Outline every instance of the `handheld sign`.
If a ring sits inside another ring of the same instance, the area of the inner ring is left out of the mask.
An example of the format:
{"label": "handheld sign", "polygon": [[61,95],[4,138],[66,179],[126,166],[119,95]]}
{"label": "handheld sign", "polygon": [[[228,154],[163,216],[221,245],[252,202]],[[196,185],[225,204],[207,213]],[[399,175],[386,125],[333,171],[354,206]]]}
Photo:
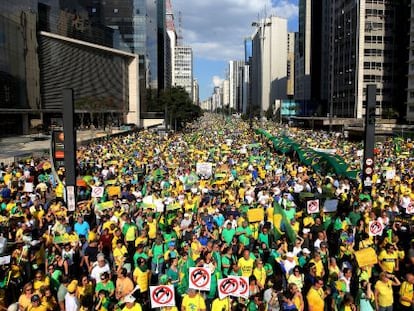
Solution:
{"label": "handheld sign", "polygon": [[319,200],[317,199],[313,200],[308,200],[307,203],[307,210],[308,214],[319,213]]}
{"label": "handheld sign", "polygon": [[200,267],[191,267],[193,268],[189,268],[189,288],[199,290],[208,291],[210,290],[211,278],[211,273],[209,269],[208,268]]}
{"label": "handheld sign", "polygon": [[103,196],[104,194],[104,187],[99,187],[93,186],[95,187],[92,187],[91,197],[94,198],[99,198]]}
{"label": "handheld sign", "polygon": [[226,277],[228,278],[218,280],[218,289],[219,299],[223,299],[230,295],[237,296],[237,294],[239,286],[239,282],[237,277]]}
{"label": "handheld sign", "polygon": [[174,287],[171,285],[160,285],[158,286],[150,286],[150,294],[151,304],[152,308],[158,308],[170,306],[175,306],[175,300]]}
{"label": "handheld sign", "polygon": [[380,221],[376,220],[374,221],[370,221],[369,224],[369,235],[372,236],[381,236],[384,228],[384,226]]}
{"label": "handheld sign", "polygon": [[237,295],[238,293],[238,297],[241,297],[247,299],[249,298],[249,278],[247,277],[238,277],[238,279],[239,285]]}

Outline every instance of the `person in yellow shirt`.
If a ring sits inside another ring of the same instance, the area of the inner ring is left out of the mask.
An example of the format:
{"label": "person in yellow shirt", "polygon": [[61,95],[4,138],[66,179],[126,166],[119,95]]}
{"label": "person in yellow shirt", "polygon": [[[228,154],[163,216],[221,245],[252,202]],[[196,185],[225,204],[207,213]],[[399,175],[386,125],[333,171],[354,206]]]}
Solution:
{"label": "person in yellow shirt", "polygon": [[188,289],[188,294],[183,297],[181,308],[181,311],[206,311],[206,306],[204,298],[198,293],[193,289]]}
{"label": "person in yellow shirt", "polygon": [[31,302],[27,308],[27,311],[47,311],[47,307],[44,305],[42,303],[39,295],[36,294],[31,297]]}
{"label": "person in yellow shirt", "polygon": [[134,269],[133,274],[133,279],[135,283],[136,283],[140,290],[141,296],[144,297],[148,291],[151,272],[147,267],[146,264],[146,260],[143,258],[139,258],[137,262],[138,262],[138,266]]}
{"label": "person in yellow shirt", "polygon": [[309,261],[309,264],[313,263],[316,267],[316,276],[318,277],[322,277],[325,275],[325,271],[321,257],[320,253],[315,251],[314,258]]}
{"label": "person in yellow shirt", "polygon": [[399,263],[398,254],[395,250],[395,248],[393,244],[387,243],[386,247],[380,253],[378,257],[378,261],[382,271],[386,272],[390,274],[394,274],[394,272],[399,270]]}
{"label": "person in yellow shirt", "polygon": [[35,275],[35,278],[33,283],[33,287],[35,291],[40,291],[38,290],[42,287],[49,287],[50,283],[50,280],[48,276],[44,276],[42,271],[40,270],[38,270]]}
{"label": "person in yellow shirt", "polygon": [[392,286],[398,286],[402,283],[395,277],[385,272],[381,272],[378,280],[375,285],[375,289],[374,294],[375,300],[376,310],[391,310],[394,302],[393,295],[393,290]]}
{"label": "person in yellow shirt", "polygon": [[263,290],[265,285],[266,285],[266,280],[267,274],[265,269],[264,268],[263,262],[261,259],[257,259],[256,262],[256,266],[253,271],[253,275],[256,277],[257,285],[259,286],[260,290]]}
{"label": "person in yellow shirt", "polygon": [[150,214],[148,214],[147,218],[148,234],[148,238],[152,240],[155,240],[157,231],[157,220],[153,218],[154,217]]}
{"label": "person in yellow shirt", "polygon": [[308,310],[311,311],[324,311],[326,294],[328,294],[323,291],[323,286],[324,284],[322,279],[316,276],[314,284],[309,290],[306,297],[308,304]]}
{"label": "person in yellow shirt", "polygon": [[400,303],[399,310],[404,311],[408,311],[412,310],[412,306],[414,305],[414,294],[413,290],[414,278],[414,274],[410,272],[406,274],[406,281],[404,281],[401,285],[399,293],[399,301]]}
{"label": "person in yellow shirt", "polygon": [[117,242],[116,246],[113,250],[113,253],[114,261],[116,269],[120,266],[122,266],[128,253],[128,251],[123,242],[120,238]]}
{"label": "person in yellow shirt", "polygon": [[124,311],[142,311],[141,305],[135,301],[135,297],[131,296],[133,295],[129,295],[125,297],[123,301],[125,303],[125,307],[121,310]]}
{"label": "person in yellow shirt", "polygon": [[212,307],[211,310],[228,311],[232,310],[230,308],[231,305],[229,296],[224,298],[225,299],[220,299],[219,297],[215,299],[214,299],[212,303]]}
{"label": "person in yellow shirt", "polygon": [[253,274],[254,261],[256,261],[254,259],[250,257],[250,251],[246,249],[243,252],[243,257],[241,257],[238,261],[238,265],[240,268],[242,272],[242,276],[249,277]]}

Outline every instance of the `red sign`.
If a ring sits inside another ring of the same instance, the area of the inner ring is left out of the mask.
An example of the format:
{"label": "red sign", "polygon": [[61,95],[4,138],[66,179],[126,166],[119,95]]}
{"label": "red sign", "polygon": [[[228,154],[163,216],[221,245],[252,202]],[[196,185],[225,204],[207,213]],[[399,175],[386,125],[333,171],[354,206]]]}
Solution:
{"label": "red sign", "polygon": [[159,286],[151,286],[150,288],[150,292],[151,302],[152,308],[157,308],[167,306],[175,306],[175,299],[174,290],[173,286],[167,286],[161,285]]}
{"label": "red sign", "polygon": [[380,221],[377,220],[369,222],[369,233],[371,236],[375,236],[382,235],[382,232],[384,228],[384,226]]}
{"label": "red sign", "polygon": [[189,288],[190,288],[198,290],[210,290],[210,284],[211,280],[210,273],[209,269],[202,267],[194,267],[189,269]]}

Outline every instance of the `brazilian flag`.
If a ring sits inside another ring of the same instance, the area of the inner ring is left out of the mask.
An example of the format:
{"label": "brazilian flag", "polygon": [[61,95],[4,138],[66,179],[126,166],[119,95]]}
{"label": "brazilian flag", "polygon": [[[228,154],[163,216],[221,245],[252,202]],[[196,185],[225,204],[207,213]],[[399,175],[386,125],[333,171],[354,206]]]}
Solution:
{"label": "brazilian flag", "polygon": [[296,233],[293,229],[289,221],[288,220],[285,212],[280,205],[280,204],[275,201],[274,200],[273,208],[274,206],[273,220],[274,230],[274,234],[275,240],[279,240],[284,233],[292,244],[296,239]]}

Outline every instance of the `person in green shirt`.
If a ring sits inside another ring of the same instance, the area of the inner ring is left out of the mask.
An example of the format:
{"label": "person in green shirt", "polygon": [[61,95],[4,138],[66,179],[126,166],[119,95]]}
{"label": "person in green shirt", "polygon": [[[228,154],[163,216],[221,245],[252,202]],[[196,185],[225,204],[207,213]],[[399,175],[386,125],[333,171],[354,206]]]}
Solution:
{"label": "person in green shirt", "polygon": [[239,242],[245,246],[246,247],[248,247],[250,243],[250,239],[252,236],[252,232],[248,225],[247,221],[243,221],[242,226],[237,228],[236,233],[237,237],[238,235]]}
{"label": "person in green shirt", "polygon": [[258,239],[260,243],[265,243],[268,249],[270,246],[270,236],[268,232],[268,228],[267,227],[263,227],[261,233],[260,231]]}
{"label": "person in green shirt", "polygon": [[96,284],[95,290],[97,297],[101,290],[104,290],[109,293],[108,294],[109,297],[113,297],[115,292],[115,285],[109,277],[109,273],[105,272],[101,275],[100,280],[100,282]]}
{"label": "person in green shirt", "polygon": [[232,226],[231,222],[228,222],[226,228],[223,229],[221,234],[221,238],[227,245],[231,245],[232,240],[236,233],[236,230],[232,228]]}
{"label": "person in green shirt", "polygon": [[222,272],[225,278],[226,277],[227,277],[231,268],[232,264],[233,263],[237,261],[235,257],[233,255],[233,251],[232,247],[228,247],[228,246],[223,250],[223,254],[221,258],[222,268]]}
{"label": "person in green shirt", "polygon": [[137,262],[139,258],[143,258],[147,261],[149,257],[145,251],[144,253],[144,245],[142,244],[138,244],[136,251],[134,254],[133,259],[134,267],[135,269],[138,265]]}
{"label": "person in green shirt", "polygon": [[158,274],[163,272],[164,266],[164,250],[165,248],[163,242],[161,238],[157,238],[152,247],[152,252],[151,269],[153,274],[158,275]]}

